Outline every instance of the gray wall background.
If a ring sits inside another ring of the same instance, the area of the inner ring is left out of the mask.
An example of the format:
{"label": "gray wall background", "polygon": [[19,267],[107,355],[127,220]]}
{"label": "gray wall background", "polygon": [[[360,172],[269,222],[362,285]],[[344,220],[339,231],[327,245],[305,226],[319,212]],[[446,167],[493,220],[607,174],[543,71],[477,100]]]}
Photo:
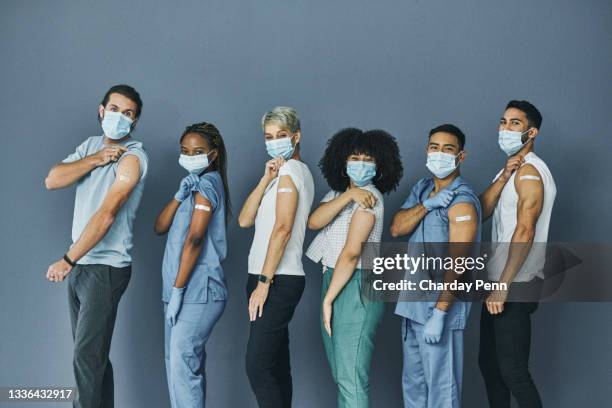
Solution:
{"label": "gray wall background", "polygon": [[[136,224],[133,276],[119,311],[111,357],[115,366],[117,407],[168,407],[164,370],[160,267],[165,239],[153,235],[152,226],[157,213],[173,195],[184,172],[178,167],[178,136],[186,124],[206,119],[219,126],[229,148],[231,193],[236,212],[260,175],[266,156],[258,119],[266,109],[281,104],[297,107],[303,121],[303,157],[315,176],[317,200],[328,190],[316,166],[328,138],[341,127],[385,128],[398,138],[406,171],[399,190],[386,199],[385,239],[390,219],[415,181],[426,174],[424,148],[428,129],[443,122],[453,122],[466,131],[468,156],[462,172],[480,192],[505,162],[496,142],[498,118],[509,98],[528,98],[542,110],[544,120],[536,150],[551,167],[559,189],[550,232],[551,241],[609,242],[611,189],[610,132],[612,128],[612,10],[609,0],[556,0],[497,2],[487,0],[321,1],[114,1],[3,1],[0,5],[0,132],[4,153],[0,165],[2,185],[0,246],[2,265],[0,280],[0,386],[73,385],[71,361],[72,350],[65,284],[49,284],[44,278],[47,266],[63,254],[70,242],[73,190],[45,192],[43,181],[49,168],[88,136],[101,133],[95,118],[98,103],[109,85],[126,82],[135,86],[144,98],[144,112],[134,137],[143,141],[151,158],[151,171]],[[608,304],[544,304],[535,316],[531,366],[547,407],[608,406],[612,372],[612,306]],[[253,231],[239,229],[234,218],[229,227],[230,252],[225,267],[232,298],[208,345],[209,406],[216,407],[255,407],[243,366],[248,327],[245,296],[246,262]],[[305,260],[307,287],[291,327],[295,407],[335,406],[335,392],[323,351],[318,323],[320,268]],[[399,321],[389,309],[378,335],[371,377],[373,406],[401,407]],[[483,384],[477,365],[479,307],[475,307],[467,332],[464,400],[466,407],[486,407]]]}

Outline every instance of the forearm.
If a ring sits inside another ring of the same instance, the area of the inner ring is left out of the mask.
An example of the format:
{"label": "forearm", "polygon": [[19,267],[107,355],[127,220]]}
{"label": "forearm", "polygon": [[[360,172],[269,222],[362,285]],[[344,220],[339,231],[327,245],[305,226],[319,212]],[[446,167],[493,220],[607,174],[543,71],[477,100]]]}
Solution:
{"label": "forearm", "polygon": [[166,206],[159,215],[155,223],[154,230],[156,234],[161,235],[166,233],[169,229],[173,221],[176,212],[180,204],[180,202],[173,198]]}
{"label": "forearm", "polygon": [[503,176],[499,176],[480,196],[479,199],[481,204],[482,210],[482,218],[483,222],[490,218],[498,202],[504,187],[507,181]]}
{"label": "forearm", "polygon": [[517,226],[513,235],[509,248],[507,261],[503,271],[500,277],[500,282],[508,284],[511,284],[521,268],[529,254],[532,246],[535,233],[534,228]]}
{"label": "forearm", "polygon": [[354,272],[360,255],[352,254],[347,254],[344,250],[340,255],[337,261],[334,269],[332,278],[324,299],[324,302],[333,303],[334,301],[342,290],[350,280]]}
{"label": "forearm", "polygon": [[250,193],[241,210],[238,221],[240,226],[244,228],[252,226],[254,222],[257,212],[265,191],[268,185],[271,180],[267,179],[266,177],[262,177],[259,182],[255,189]]}
{"label": "forearm", "polygon": [[310,216],[308,220],[308,227],[315,230],[320,229],[328,225],[338,214],[345,207],[351,202],[351,198],[348,192],[344,192],[337,197],[320,205]]}
{"label": "forearm", "polygon": [[284,227],[282,228],[274,228],[271,234],[265,260],[262,269],[262,275],[265,275],[268,279],[272,279],[284,254],[287,245],[290,239],[291,231],[289,228]]}
{"label": "forearm", "polygon": [[183,248],[181,255],[179,267],[179,271],[178,271],[174,286],[178,288],[185,287],[188,283],[194,267],[202,251],[203,245],[203,239],[191,236],[187,236]]}
{"label": "forearm", "polygon": [[391,227],[391,233],[392,237],[396,237],[411,234],[427,213],[429,211],[420,203],[411,208],[398,211],[394,217]]}
{"label": "forearm", "polygon": [[68,257],[75,262],[79,260],[101,241],[113,224],[115,217],[110,211],[104,210],[98,210],[91,218],[87,224],[78,240],[74,244],[67,253]]}
{"label": "forearm", "polygon": [[98,160],[91,155],[80,160],[70,163],[59,163],[52,168],[45,180],[45,187],[50,190],[68,187],[90,172],[98,166]]}

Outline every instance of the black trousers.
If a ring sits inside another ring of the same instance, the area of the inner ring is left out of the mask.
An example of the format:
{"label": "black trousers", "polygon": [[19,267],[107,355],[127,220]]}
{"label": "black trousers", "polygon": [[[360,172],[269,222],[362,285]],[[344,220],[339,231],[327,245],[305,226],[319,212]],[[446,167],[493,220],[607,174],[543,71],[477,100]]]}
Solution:
{"label": "black trousers", "polygon": [[515,398],[520,408],[541,408],[542,404],[538,391],[530,374],[528,365],[531,339],[531,314],[537,309],[538,303],[516,302],[506,302],[502,313],[497,315],[491,315],[484,304],[481,313],[479,361],[480,369],[484,379],[490,407],[495,408],[511,408],[511,394]]}
{"label": "black trousers", "polygon": [[128,284],[131,274],[131,266],[118,268],[106,265],[98,264],[94,265],[76,265],[68,276],[68,293],[70,313],[74,343],[74,354],[73,365],[76,384],[76,392],[73,406],[79,408],[112,408],[114,404],[114,390],[112,365],[109,359],[110,346],[119,302]]}
{"label": "black trousers", "polygon": [[[263,310],[263,315],[251,323],[246,355],[246,371],[252,388],[260,408],[286,408],[291,407],[292,395],[292,381],[290,365],[289,340],[288,326],[304,290],[305,280],[304,276],[277,275],[270,285],[269,292]],[[246,290],[248,299],[258,283],[258,275],[249,274]]]}

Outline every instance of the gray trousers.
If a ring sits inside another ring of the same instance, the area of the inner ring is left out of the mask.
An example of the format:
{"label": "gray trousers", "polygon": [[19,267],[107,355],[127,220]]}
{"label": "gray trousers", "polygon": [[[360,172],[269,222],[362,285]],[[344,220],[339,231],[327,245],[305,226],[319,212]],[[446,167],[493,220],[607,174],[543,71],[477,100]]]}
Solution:
{"label": "gray trousers", "polygon": [[70,313],[74,343],[74,354],[73,365],[76,384],[76,391],[73,407],[82,408],[109,408],[114,406],[113,370],[109,357],[112,336],[119,302],[128,284],[131,274],[131,266],[120,268],[99,264],[75,266],[68,276],[68,292]]}

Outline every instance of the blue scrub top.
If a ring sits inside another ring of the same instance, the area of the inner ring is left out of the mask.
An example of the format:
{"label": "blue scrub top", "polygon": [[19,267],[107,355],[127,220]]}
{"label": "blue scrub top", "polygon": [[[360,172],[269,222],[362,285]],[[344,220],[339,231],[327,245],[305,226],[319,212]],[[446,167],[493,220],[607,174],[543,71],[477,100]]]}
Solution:
{"label": "blue scrub top", "polygon": [[[481,229],[482,213],[479,199],[472,189],[461,177],[457,177],[446,189],[455,191],[455,195],[448,207],[434,209],[426,214],[410,236],[409,245],[416,247],[421,243],[448,242],[449,238],[449,232],[448,209],[458,203],[466,202],[474,205],[478,215],[478,227],[476,242],[481,242]],[[432,301],[423,302],[411,301],[411,302],[397,302],[395,313],[421,324],[425,324],[433,312],[436,302]],[[452,329],[464,329],[471,306],[470,302],[455,301],[448,311],[445,321],[445,327]],[[411,208],[427,199],[435,187],[433,177],[427,177],[418,181],[401,207],[403,209]]]}
{"label": "blue scrub top", "polygon": [[200,176],[198,185],[194,186],[190,197],[182,201],[176,212],[168,234],[162,267],[163,286],[162,301],[169,302],[172,290],[178,271],[185,238],[189,230],[194,204],[195,194],[199,193],[211,203],[212,215],[206,230],[201,254],[197,260],[186,288],[183,299],[183,303],[206,303],[208,299],[208,288],[214,300],[226,300],[228,296],[227,288],[223,270],[221,265],[226,256],[227,250],[225,216],[225,193],[222,180],[218,171],[211,171]]}

